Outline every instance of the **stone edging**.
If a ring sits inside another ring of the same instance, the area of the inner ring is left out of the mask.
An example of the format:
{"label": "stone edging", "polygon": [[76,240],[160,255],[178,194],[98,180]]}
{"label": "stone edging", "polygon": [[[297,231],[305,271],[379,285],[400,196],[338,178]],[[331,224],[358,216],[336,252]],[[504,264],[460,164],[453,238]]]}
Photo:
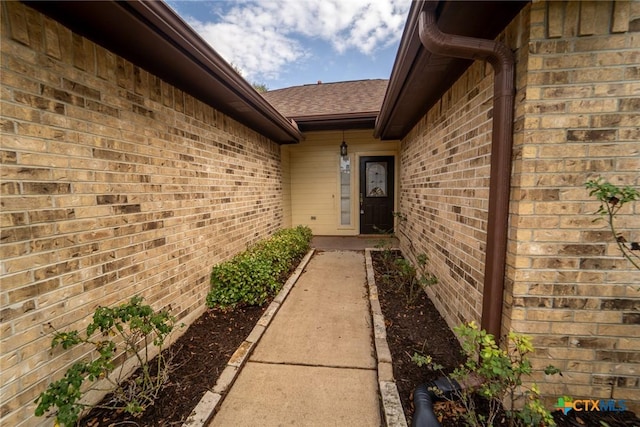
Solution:
{"label": "stone edging", "polygon": [[386,427],[407,427],[407,425],[395,380],[393,376],[392,362],[392,358],[386,338],[386,328],[378,297],[378,290],[376,285],[371,255],[371,251],[375,251],[378,249],[365,249],[365,256],[367,280],[369,291],[369,298],[371,314],[373,321],[374,338],[376,353],[378,364],[378,380]]}
{"label": "stone edging", "polygon": [[264,333],[306,266],[316,250],[311,248],[297,267],[257,323],[249,335],[233,354],[229,360],[226,367],[220,375],[213,389],[206,392],[185,422],[181,427],[201,427],[207,424],[221,404],[227,392],[235,381],[240,371]]}

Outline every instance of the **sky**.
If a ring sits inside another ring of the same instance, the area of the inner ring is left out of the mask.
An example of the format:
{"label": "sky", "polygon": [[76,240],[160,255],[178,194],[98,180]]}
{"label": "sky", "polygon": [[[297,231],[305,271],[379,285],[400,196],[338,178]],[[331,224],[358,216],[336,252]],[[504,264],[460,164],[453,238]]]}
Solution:
{"label": "sky", "polygon": [[197,0],[185,1],[167,0],[168,4],[220,55],[239,70],[244,78],[251,83],[265,85],[270,90],[306,84],[367,79],[389,79],[410,5],[410,0],[217,0],[211,1]]}

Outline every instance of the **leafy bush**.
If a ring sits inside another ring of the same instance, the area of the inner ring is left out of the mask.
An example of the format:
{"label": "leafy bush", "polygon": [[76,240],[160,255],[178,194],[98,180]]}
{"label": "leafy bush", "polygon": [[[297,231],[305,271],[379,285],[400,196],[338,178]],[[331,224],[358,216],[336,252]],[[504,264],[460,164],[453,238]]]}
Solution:
{"label": "leafy bush", "polygon": [[[491,426],[502,403],[508,398],[511,407],[507,410],[509,425],[521,425],[525,420],[528,426],[553,425],[553,420],[550,414],[539,402],[537,388],[535,384],[529,389],[523,389],[523,378],[532,373],[532,365],[527,355],[534,350],[530,337],[512,332],[508,334],[504,349],[499,347],[492,335],[479,328],[473,322],[453,328],[461,338],[463,350],[467,357],[466,363],[455,372],[454,378],[461,382],[466,378],[475,377],[480,379],[480,384],[462,390],[463,401],[467,410],[465,418],[472,425],[484,425]],[[490,411],[487,416],[480,414],[476,409],[469,395],[477,392],[489,402]],[[522,410],[515,410],[515,402],[524,397],[526,401]],[[549,367],[549,372],[555,368]]]}
{"label": "leafy bush", "polygon": [[269,295],[273,295],[279,291],[290,271],[309,249],[312,236],[311,228],[304,226],[299,226],[295,228],[280,230],[268,239],[259,242],[244,252],[237,255],[229,261],[214,266],[211,275],[211,290],[207,296],[207,306],[212,307],[230,308],[239,305],[261,305],[266,301]]}
{"label": "leafy bush", "polygon": [[[528,356],[534,349],[530,337],[512,332],[509,333],[503,349],[497,344],[492,334],[478,328],[474,321],[454,328],[461,340],[462,348],[467,361],[449,376],[464,386],[452,396],[464,407],[463,417],[466,426],[492,426],[503,407],[503,403],[508,402],[509,406],[505,411],[509,426],[551,426],[556,425],[549,411],[545,409],[539,398],[539,391],[535,384],[528,388],[523,386],[524,378],[532,374],[532,366]],[[426,366],[433,370],[442,370],[441,366],[434,364],[432,358],[416,352],[411,360],[419,366]],[[476,396],[482,397],[487,403],[488,408],[481,410],[476,406]],[[561,374],[557,368],[549,365],[545,370],[545,374]],[[516,409],[516,402],[524,398],[524,403],[520,409]]]}
{"label": "leafy bush", "polygon": [[[82,387],[86,380],[95,382],[103,379],[112,385],[113,405],[108,409],[121,409],[133,414],[140,413],[147,407],[153,404],[167,377],[169,365],[162,352],[163,344],[174,328],[175,320],[167,311],[156,312],[150,306],[142,304],[143,298],[136,296],[127,303],[112,308],[99,306],[94,313],[93,320],[87,327],[84,336],[78,331],[55,332],[51,347],[55,348],[59,346],[66,350],[79,345],[84,345],[97,351],[98,357],[76,362],[66,372],[63,378],[50,384],[46,390],[38,396],[35,416],[42,416],[51,408],[57,408],[56,423],[71,426],[75,425],[82,411],[93,406],[79,402],[87,390]],[[118,353],[117,342],[122,342],[125,353],[136,358],[140,367],[140,374],[129,382],[122,381],[123,374],[122,370],[113,378],[109,376],[115,367],[114,358]],[[158,353],[152,370],[149,349],[150,343],[158,348]],[[93,338],[95,332],[99,332],[97,337]]]}
{"label": "leafy bush", "polygon": [[429,258],[426,254],[421,254],[417,256],[417,266],[414,267],[411,263],[404,258],[400,258],[396,260],[396,270],[400,279],[398,284],[403,287],[407,304],[410,305],[414,304],[419,296],[424,290],[425,287],[434,285],[438,283],[438,278],[433,274],[427,271],[426,268]]}

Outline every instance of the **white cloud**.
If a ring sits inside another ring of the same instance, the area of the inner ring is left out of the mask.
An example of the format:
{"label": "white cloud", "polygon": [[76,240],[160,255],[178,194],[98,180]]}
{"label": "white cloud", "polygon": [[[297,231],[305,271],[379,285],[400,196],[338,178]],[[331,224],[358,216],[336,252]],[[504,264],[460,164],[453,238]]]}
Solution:
{"label": "white cloud", "polygon": [[227,22],[219,23],[204,23],[190,19],[189,24],[226,60],[239,68],[244,76],[250,80],[259,76],[267,78],[276,78],[279,72],[285,65],[300,60],[308,54],[301,45],[294,39],[288,38],[270,28],[263,28],[262,32],[248,31],[239,25]]}
{"label": "white cloud", "polygon": [[300,43],[304,37],[327,43],[335,51],[342,54],[352,49],[367,55],[372,55],[400,39],[409,5],[407,0],[260,0],[234,3],[232,7],[225,9],[219,6],[230,3],[218,3],[217,8],[218,19],[214,22],[204,22],[192,17],[186,17],[187,22],[228,61],[239,67],[248,80],[275,79],[287,67],[300,63],[314,55]]}

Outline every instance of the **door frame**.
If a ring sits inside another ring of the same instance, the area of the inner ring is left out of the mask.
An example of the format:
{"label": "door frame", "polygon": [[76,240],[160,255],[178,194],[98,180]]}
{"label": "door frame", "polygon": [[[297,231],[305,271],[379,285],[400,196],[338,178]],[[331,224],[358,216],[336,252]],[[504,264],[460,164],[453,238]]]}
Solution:
{"label": "door frame", "polygon": [[[394,170],[393,179],[394,180],[393,189],[392,212],[397,211],[399,192],[399,157],[397,151],[366,151],[356,153],[356,161],[355,163],[357,176],[356,185],[354,185],[355,195],[354,200],[356,208],[355,212],[357,220],[356,228],[359,235],[362,235],[362,229],[360,209],[361,209],[359,199],[362,189],[360,165],[362,157],[389,157],[393,158],[393,166]],[[393,227],[395,231],[397,225],[394,216],[393,221]]]}

